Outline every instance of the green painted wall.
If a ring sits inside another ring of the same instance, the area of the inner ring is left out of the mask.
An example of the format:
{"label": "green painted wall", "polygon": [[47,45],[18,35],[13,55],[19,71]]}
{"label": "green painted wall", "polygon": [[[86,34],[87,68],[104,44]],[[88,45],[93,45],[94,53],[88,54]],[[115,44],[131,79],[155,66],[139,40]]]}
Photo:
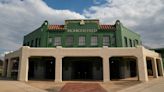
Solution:
{"label": "green painted wall", "polygon": [[66,20],[65,23],[66,26],[64,27],[67,29],[98,29],[99,27],[99,20],[83,20],[86,22],[83,24],[81,24],[81,20]]}
{"label": "green painted wall", "polygon": [[42,25],[42,26],[30,33],[25,36],[24,37],[23,45],[27,45],[33,47],[47,47],[47,33],[48,35],[47,28],[47,24],[46,26],[44,22]]}
{"label": "green painted wall", "polygon": [[[111,37],[115,37],[113,36],[115,35],[113,31],[105,32],[106,31],[91,32],[73,32],[59,31],[49,31],[48,37],[50,38],[54,38],[56,36],[61,36],[62,38],[62,45],[63,47],[67,47],[65,43],[67,42],[65,40],[68,35],[73,35],[74,39],[74,43],[72,47],[102,47],[103,45],[102,41],[103,39],[103,35],[109,35],[110,37],[110,39],[115,39]],[[94,36],[92,35],[97,35],[98,37],[98,45],[96,46],[91,46],[90,44],[90,40],[91,36]],[[78,43],[78,37],[80,36],[85,36],[86,38],[86,45],[84,46],[79,46]],[[111,47],[115,47],[115,42],[114,41],[110,41]],[[53,47],[53,44],[48,44],[48,47]]]}
{"label": "green painted wall", "polygon": [[122,30],[121,28],[120,21],[117,20],[115,24],[116,26],[116,32],[115,30],[116,38],[116,46],[119,47],[123,47],[122,33],[121,29]]}
{"label": "green painted wall", "polygon": [[[104,30],[100,29],[99,20],[84,20],[84,23],[84,24],[80,22],[83,22],[83,21],[79,20],[66,20],[64,30],[48,30],[48,22],[46,21],[43,23],[41,27],[32,32],[25,36],[24,37],[24,45],[28,45],[32,47],[54,47],[53,44],[54,43],[49,43],[49,38],[53,38],[52,39],[56,36],[61,36],[62,38],[62,47],[67,47],[65,43],[66,43],[66,37],[69,35],[73,35],[74,39],[74,43],[72,47],[102,47],[103,45],[103,36],[105,35],[109,35],[110,37],[110,46],[108,47],[125,47],[124,39],[125,35],[128,39],[136,40],[135,39],[141,42],[140,39],[140,35],[137,34],[131,31],[126,28],[125,28],[118,20],[114,26],[116,27],[108,30]],[[86,37],[86,45],[84,46],[78,46],[78,37],[81,36],[81,35]],[[98,45],[96,46],[90,46],[91,36],[95,35],[98,36]],[[71,30],[80,30],[78,29],[83,30],[95,30],[97,31],[86,32],[68,31]],[[35,39],[40,39],[40,42],[37,40]],[[33,41],[33,45],[31,46],[32,41]],[[38,44],[40,43],[40,45]]]}
{"label": "green painted wall", "polygon": [[[141,39],[140,35],[130,30],[124,26],[123,25],[122,23],[117,20],[116,23],[116,32],[117,36],[116,34],[117,38],[116,36],[117,41],[116,41],[117,43],[117,47],[127,47],[131,47],[130,44],[130,39],[132,42],[132,47],[138,46],[136,45],[141,45]],[[124,40],[125,36],[127,39],[127,46],[126,46],[125,42],[125,38]]]}

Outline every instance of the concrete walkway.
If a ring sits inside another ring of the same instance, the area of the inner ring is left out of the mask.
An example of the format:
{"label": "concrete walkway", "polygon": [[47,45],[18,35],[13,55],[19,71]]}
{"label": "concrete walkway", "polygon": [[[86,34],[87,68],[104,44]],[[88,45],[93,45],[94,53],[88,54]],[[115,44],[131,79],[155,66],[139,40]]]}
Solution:
{"label": "concrete walkway", "polygon": [[[111,92],[164,92],[164,77],[161,77],[157,79],[153,79],[148,82],[141,83],[134,85],[130,87],[126,87],[122,86],[123,85],[124,85],[127,83],[123,84],[120,85],[123,87],[121,89],[113,90],[111,89],[115,89],[113,83],[114,83],[116,82],[111,83],[111,81],[108,85],[108,83],[102,84],[107,86],[103,86],[104,89],[106,89],[106,91]],[[36,88],[35,86],[31,86],[27,84],[28,82],[26,83],[17,81],[5,80],[0,80],[0,92],[58,92],[59,91],[51,90],[52,91],[48,90],[46,91],[45,89],[43,90],[42,88],[38,89],[39,87]],[[55,83],[54,85],[54,82],[53,81],[51,85],[53,85],[53,86],[58,84]],[[48,83],[47,83],[43,86],[48,86]],[[102,86],[102,85],[100,82],[101,86]],[[63,92],[63,90],[60,91]],[[40,83],[39,81],[40,86],[42,83],[40,85]],[[62,85],[64,85],[63,83]],[[122,89],[123,88],[125,89]]]}
{"label": "concrete walkway", "polygon": [[118,91],[119,92],[164,92],[164,77],[159,77],[161,78],[151,80],[151,81],[139,84],[125,89]]}
{"label": "concrete walkway", "polygon": [[40,89],[35,88],[24,83],[23,82],[15,81],[0,80],[0,92],[48,92]]}

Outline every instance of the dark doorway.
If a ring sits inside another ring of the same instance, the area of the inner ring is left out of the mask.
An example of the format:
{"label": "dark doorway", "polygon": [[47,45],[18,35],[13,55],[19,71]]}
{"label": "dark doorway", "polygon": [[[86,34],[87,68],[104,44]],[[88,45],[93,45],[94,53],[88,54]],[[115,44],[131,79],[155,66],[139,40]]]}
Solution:
{"label": "dark doorway", "polygon": [[55,77],[55,58],[51,57],[30,57],[29,60],[29,69],[28,76],[29,80],[50,80],[48,79],[52,80],[53,79],[54,81]]}
{"label": "dark doorway", "polygon": [[8,65],[8,59],[6,59],[5,62],[5,67],[4,71],[5,69],[4,74],[5,72],[4,77],[7,77],[7,73]]}
{"label": "dark doorway", "polygon": [[74,76],[74,79],[92,79],[92,74],[93,76],[92,71],[92,62],[83,61],[79,61],[77,62],[72,62],[72,67],[74,71],[73,74],[74,74],[73,78]]}
{"label": "dark doorway", "polygon": [[12,61],[12,65],[13,63],[12,68],[11,77],[16,80],[18,76],[18,73],[19,69],[18,71],[19,67],[19,58],[13,58]]}
{"label": "dark doorway", "polygon": [[158,59],[156,59],[156,63],[157,67],[158,76],[163,76],[162,71],[162,64],[160,60]]}
{"label": "dark doorway", "polygon": [[137,66],[136,68],[137,64],[136,66],[136,61],[131,61],[129,62],[130,64],[130,73],[131,77],[136,77],[137,75]]}
{"label": "dark doorway", "polygon": [[67,57],[63,58],[63,62],[62,64],[63,66],[62,69],[63,67],[62,72],[63,76],[62,77],[63,80],[102,80],[102,59],[98,57]]}
{"label": "dark doorway", "polygon": [[109,62],[110,70],[110,80],[115,80],[128,78],[133,77],[137,77],[137,65],[136,61],[137,62],[135,57],[111,57],[109,60],[110,64]]}
{"label": "dark doorway", "polygon": [[153,76],[152,64],[152,60],[149,58],[148,57],[146,61],[147,63],[147,68],[148,76]]}
{"label": "dark doorway", "polygon": [[117,58],[111,58],[110,61],[110,79],[119,79],[120,77],[120,70],[119,63],[120,65],[119,61],[120,62],[119,60],[120,58],[115,59]]}

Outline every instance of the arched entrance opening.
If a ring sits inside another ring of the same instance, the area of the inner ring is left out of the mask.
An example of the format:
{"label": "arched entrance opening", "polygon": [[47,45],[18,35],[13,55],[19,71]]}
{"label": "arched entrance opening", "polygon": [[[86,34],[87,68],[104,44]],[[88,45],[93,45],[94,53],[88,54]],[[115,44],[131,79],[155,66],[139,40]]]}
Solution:
{"label": "arched entrance opening", "polygon": [[153,67],[152,62],[154,62],[153,59],[154,58],[146,57],[147,70],[148,77],[153,77]]}
{"label": "arched entrance opening", "polygon": [[128,56],[130,57],[126,56],[120,56],[116,57],[111,57],[109,60],[110,64],[109,62],[110,70],[110,80],[115,80],[128,78],[132,78],[132,77],[136,80],[138,80],[138,75],[137,71],[138,73],[137,63],[137,59],[136,57]]}
{"label": "arched entrance opening", "polygon": [[18,78],[18,74],[19,64],[19,57],[15,57],[17,58],[12,58],[11,60],[12,64],[11,71],[11,76],[13,79],[17,79]]}
{"label": "arched entrance opening", "polygon": [[158,76],[163,76],[163,70],[161,69],[163,69],[162,65],[162,61],[160,59],[156,59],[157,66]]}
{"label": "arched entrance opening", "polygon": [[4,71],[3,69],[4,75],[2,76],[7,77],[7,73],[8,63],[8,59],[5,59],[5,62],[3,63],[4,65]]}
{"label": "arched entrance opening", "polygon": [[62,80],[71,80],[86,81],[101,80],[103,79],[102,61],[102,58],[98,57],[64,57],[62,60]]}
{"label": "arched entrance opening", "polygon": [[33,56],[29,58],[29,64],[28,79],[31,80],[55,80],[55,58],[53,57],[37,56]]}

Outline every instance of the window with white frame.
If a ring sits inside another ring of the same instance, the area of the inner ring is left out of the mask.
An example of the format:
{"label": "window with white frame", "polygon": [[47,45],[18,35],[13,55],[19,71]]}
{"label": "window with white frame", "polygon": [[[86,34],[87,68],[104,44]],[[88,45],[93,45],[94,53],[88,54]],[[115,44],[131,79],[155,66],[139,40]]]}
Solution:
{"label": "window with white frame", "polygon": [[55,38],[54,36],[54,46],[60,46],[61,44],[61,37],[60,36],[56,36]]}
{"label": "window with white frame", "polygon": [[78,45],[80,46],[84,46],[85,44],[85,36],[79,36],[79,41]]}
{"label": "window with white frame", "polygon": [[103,37],[103,46],[109,46],[110,44],[110,36],[106,35],[104,36]]}
{"label": "window with white frame", "polygon": [[50,36],[48,39],[49,44],[52,44],[52,38]]}
{"label": "window with white frame", "polygon": [[97,43],[98,41],[98,37],[96,36],[92,36],[91,39],[91,46],[95,46],[99,43]]}

